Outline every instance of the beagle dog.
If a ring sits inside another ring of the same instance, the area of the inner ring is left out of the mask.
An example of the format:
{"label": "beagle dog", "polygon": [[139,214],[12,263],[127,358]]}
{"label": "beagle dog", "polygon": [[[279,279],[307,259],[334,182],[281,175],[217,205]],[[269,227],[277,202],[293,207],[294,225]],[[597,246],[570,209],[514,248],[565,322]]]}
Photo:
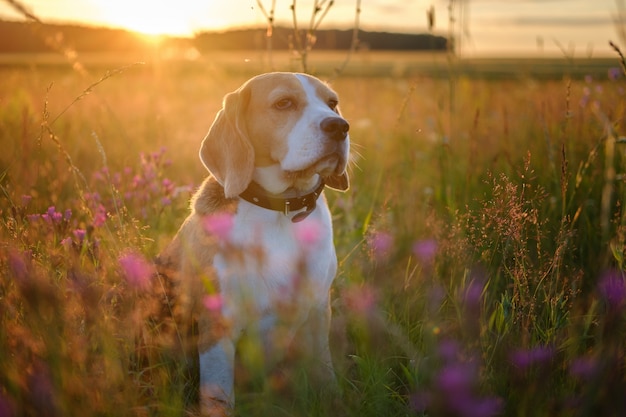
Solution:
{"label": "beagle dog", "polygon": [[223,104],[201,146],[200,157],[210,174],[191,200],[191,212],[170,244],[159,256],[158,263],[166,267],[176,278],[181,310],[198,322],[197,348],[200,368],[200,406],[204,415],[228,415],[234,404],[234,363],[237,344],[242,336],[259,338],[258,347],[268,366],[276,363],[293,346],[312,363],[313,376],[329,385],[335,382],[328,341],[330,318],[329,292],[337,267],[330,212],[322,191],[327,187],[345,192],[349,185],[346,169],[349,156],[349,123],[339,114],[337,94],[317,78],[301,73],[266,73],[250,79],[237,90],[224,96]]}

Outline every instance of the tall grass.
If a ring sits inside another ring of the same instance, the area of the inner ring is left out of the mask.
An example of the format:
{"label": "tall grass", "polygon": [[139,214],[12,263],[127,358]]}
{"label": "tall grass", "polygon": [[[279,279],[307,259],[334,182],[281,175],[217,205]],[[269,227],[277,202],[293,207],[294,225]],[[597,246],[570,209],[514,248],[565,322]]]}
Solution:
{"label": "tall grass", "polygon": [[[430,78],[337,78],[333,86],[341,95],[342,112],[350,120],[356,158],[351,169],[351,190],[345,194],[327,193],[334,216],[340,271],[333,289],[332,349],[341,389],[340,397],[329,401],[308,385],[306,375],[293,374],[291,386],[279,388],[280,394],[249,394],[249,387],[238,387],[236,415],[457,416],[521,415],[616,416],[626,413],[624,372],[626,288],[624,277],[623,163],[624,75],[612,69],[604,77],[539,81],[529,78],[495,81],[459,77],[451,95],[446,80]],[[197,157],[199,143],[220,105],[222,96],[245,81],[218,68],[134,66],[99,82],[59,68],[0,69],[0,214],[0,415],[193,415],[197,381],[178,340],[180,330],[163,318],[165,283],[155,277],[150,259],[169,241],[187,212],[187,199],[206,174]]]}

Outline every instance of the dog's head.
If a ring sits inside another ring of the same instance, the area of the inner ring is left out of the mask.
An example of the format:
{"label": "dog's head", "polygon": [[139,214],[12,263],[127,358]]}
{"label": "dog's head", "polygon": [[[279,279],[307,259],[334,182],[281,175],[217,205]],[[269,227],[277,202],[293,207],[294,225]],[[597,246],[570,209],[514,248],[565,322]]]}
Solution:
{"label": "dog's head", "polygon": [[349,185],[346,169],[349,150],[349,123],[339,114],[337,94],[325,84],[316,78],[305,74],[285,73],[268,73],[252,78],[237,90],[225,96],[223,105],[202,144],[200,154],[202,162],[224,188],[226,197],[234,197],[243,192],[254,178],[271,192],[282,192],[287,188],[316,181],[319,175],[329,187],[345,191]]}

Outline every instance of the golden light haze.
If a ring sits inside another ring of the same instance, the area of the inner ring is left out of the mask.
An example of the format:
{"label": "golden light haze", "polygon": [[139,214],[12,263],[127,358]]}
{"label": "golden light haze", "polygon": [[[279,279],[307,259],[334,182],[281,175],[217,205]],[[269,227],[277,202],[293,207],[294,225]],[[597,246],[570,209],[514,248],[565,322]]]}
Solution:
{"label": "golden light haze", "polygon": [[[595,56],[612,54],[607,41],[620,42],[614,22],[619,13],[619,1],[609,0],[448,0],[362,0],[360,20],[362,29],[422,33],[428,31],[426,12],[430,6],[435,7],[436,17],[435,32],[446,36],[450,28],[449,7],[453,3],[456,17],[454,30],[462,37],[462,53],[469,55],[569,54],[577,56]],[[23,0],[19,2],[45,22],[78,23],[123,28],[148,34],[162,34],[191,37],[197,31],[266,25],[266,21],[255,0],[167,0]],[[351,28],[354,23],[356,0],[336,0],[321,27]],[[291,24],[291,0],[276,0],[275,18],[278,24]],[[314,0],[298,0],[297,6],[299,21],[307,26]],[[7,1],[0,0],[0,19],[22,19]],[[263,4],[266,9],[270,9],[271,1],[265,0]]]}

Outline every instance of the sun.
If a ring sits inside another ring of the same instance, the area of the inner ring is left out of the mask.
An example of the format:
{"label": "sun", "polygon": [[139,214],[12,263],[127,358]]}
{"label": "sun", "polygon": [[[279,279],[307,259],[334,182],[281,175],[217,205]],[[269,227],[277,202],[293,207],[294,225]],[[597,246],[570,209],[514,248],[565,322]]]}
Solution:
{"label": "sun", "polygon": [[193,11],[186,7],[187,3],[177,4],[173,2],[136,0],[132,1],[124,0],[111,0],[99,3],[100,8],[103,14],[102,19],[110,23],[110,25],[149,35],[159,35],[192,36],[194,29],[192,23]]}

